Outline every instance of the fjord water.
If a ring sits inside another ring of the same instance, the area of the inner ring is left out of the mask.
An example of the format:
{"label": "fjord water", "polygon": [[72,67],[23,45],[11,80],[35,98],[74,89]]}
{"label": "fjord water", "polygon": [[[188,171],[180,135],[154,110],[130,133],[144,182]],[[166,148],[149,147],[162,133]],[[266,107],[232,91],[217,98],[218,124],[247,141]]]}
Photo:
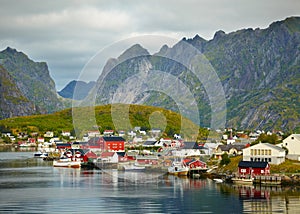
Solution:
{"label": "fjord water", "polygon": [[0,152],[0,213],[255,213],[300,213],[300,192],[295,188],[268,187],[236,186],[228,184],[217,184],[209,179],[192,179],[139,172],[129,172],[108,171],[61,168],[52,167],[52,163],[33,158],[33,152]]}

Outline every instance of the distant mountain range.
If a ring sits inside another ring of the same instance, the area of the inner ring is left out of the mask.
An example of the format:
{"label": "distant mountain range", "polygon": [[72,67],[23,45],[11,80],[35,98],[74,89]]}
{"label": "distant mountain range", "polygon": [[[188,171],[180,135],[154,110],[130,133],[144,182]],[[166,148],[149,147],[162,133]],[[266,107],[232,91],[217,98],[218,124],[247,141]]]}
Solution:
{"label": "distant mountain range", "polygon": [[[210,126],[211,114],[210,100],[203,86],[189,70],[179,62],[184,62],[188,55],[185,49],[185,43],[189,43],[198,49],[206,58],[213,67],[222,83],[226,98],[227,114],[227,126],[235,128],[251,129],[286,130],[300,130],[300,100],[299,96],[300,86],[300,17],[292,17],[282,21],[274,22],[266,29],[245,29],[226,34],[222,31],[216,32],[214,38],[208,41],[197,35],[191,39],[184,38],[172,47],[163,46],[158,54],[151,55],[144,48],[137,44],[127,50],[119,57],[108,61],[98,81],[98,91],[91,94],[97,94],[96,104],[112,103],[114,97],[122,97],[124,102],[134,99],[134,103],[143,103],[148,105],[159,106],[179,112],[177,104],[170,96],[160,92],[146,91],[145,84],[133,84],[139,80],[133,76],[143,71],[142,75],[149,76],[155,71],[161,71],[171,74],[181,81],[190,91],[198,104],[201,126]],[[119,87],[131,77],[133,81],[120,91]],[[169,60],[169,58],[178,59],[175,61]],[[132,84],[137,87],[130,87]],[[157,79],[157,84],[161,81]]]}
{"label": "distant mountain range", "polygon": [[[81,100],[85,98],[88,94],[90,90],[94,87],[96,83],[95,81],[91,81],[88,83],[87,83],[83,81],[79,81],[73,80],[65,86],[62,90],[58,92],[59,95],[65,98],[73,99],[77,100]],[[74,94],[75,87],[77,87],[75,91],[79,93]]]}
{"label": "distant mountain range", "polygon": [[[46,63],[38,63],[31,60],[24,54],[13,49],[8,48],[0,53],[0,61],[2,76],[2,81],[11,80],[11,84],[16,86],[9,90],[1,83],[1,90],[5,92],[15,90],[28,101],[28,106],[32,105],[35,112],[42,113],[57,111],[67,106],[65,100],[59,97],[73,98],[75,87],[77,94],[74,99],[82,100],[88,93],[97,95],[95,104],[107,104],[112,102],[114,97],[123,97],[123,101],[133,100],[133,103],[157,106],[179,112],[176,102],[170,95],[156,91],[144,91],[145,87],[142,83],[136,89],[129,84],[120,91],[120,86],[136,75],[143,71],[143,75],[150,77],[157,70],[171,75],[180,80],[188,89],[194,98],[199,109],[200,121],[200,126],[210,126],[211,116],[211,105],[209,96],[203,85],[190,69],[182,64],[188,57],[184,48],[187,42],[201,52],[212,66],[219,78],[225,94],[227,111],[227,126],[246,129],[276,129],[292,131],[300,131],[300,99],[299,95],[300,87],[300,17],[291,17],[281,21],[274,22],[267,29],[243,29],[227,34],[222,31],[216,32],[213,39],[208,41],[197,35],[193,38],[189,39],[184,38],[172,47],[163,46],[158,53],[151,55],[148,51],[138,44],[131,47],[116,59],[110,59],[104,67],[102,75],[96,83],[98,87],[91,89],[95,83],[86,83],[73,81],[57,94],[54,83],[50,76]],[[3,110],[1,114],[2,118],[14,116],[17,114]],[[26,110],[20,110],[24,115],[33,113]]]}

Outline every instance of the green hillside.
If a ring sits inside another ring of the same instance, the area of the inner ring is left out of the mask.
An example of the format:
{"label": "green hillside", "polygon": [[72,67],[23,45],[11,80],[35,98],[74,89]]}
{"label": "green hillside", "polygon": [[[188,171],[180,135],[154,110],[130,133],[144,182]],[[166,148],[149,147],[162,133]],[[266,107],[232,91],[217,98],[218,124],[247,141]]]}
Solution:
{"label": "green hillside", "polygon": [[[197,129],[199,129],[199,139],[208,136],[208,130],[200,128],[189,120],[181,117],[181,115],[171,111],[156,107],[136,105],[131,105],[119,104],[114,106],[120,112],[123,107],[129,107],[129,118],[131,127],[122,127],[127,131],[137,126],[141,127],[142,129],[149,130],[153,128],[159,128],[164,131],[163,136],[168,136],[172,137],[175,133],[181,133],[186,140],[196,140]],[[71,109],[67,109],[51,114],[37,115],[11,118],[0,121],[0,131],[10,130],[15,134],[22,132],[30,133],[31,132],[37,132],[41,135],[47,131],[53,131],[58,135],[63,130],[74,131],[72,115],[74,114]],[[98,106],[94,108],[88,107],[82,107],[76,111],[81,116],[83,120],[89,115],[92,108],[99,130],[102,132],[107,129],[116,129],[114,124],[112,121],[111,105],[106,105],[102,106]],[[91,123],[82,123],[75,128],[79,131],[75,133],[83,135],[86,131],[96,129]],[[80,120],[81,118],[76,118]]]}

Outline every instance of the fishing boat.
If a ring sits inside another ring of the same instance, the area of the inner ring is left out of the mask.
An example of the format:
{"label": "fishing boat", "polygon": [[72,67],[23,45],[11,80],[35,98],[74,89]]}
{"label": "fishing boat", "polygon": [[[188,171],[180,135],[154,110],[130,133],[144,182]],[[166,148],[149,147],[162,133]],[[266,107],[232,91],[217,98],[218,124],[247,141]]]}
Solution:
{"label": "fishing boat", "polygon": [[181,161],[173,161],[171,166],[168,169],[168,174],[172,175],[181,176],[187,176],[189,171],[189,170],[188,166],[184,165],[185,164]]}

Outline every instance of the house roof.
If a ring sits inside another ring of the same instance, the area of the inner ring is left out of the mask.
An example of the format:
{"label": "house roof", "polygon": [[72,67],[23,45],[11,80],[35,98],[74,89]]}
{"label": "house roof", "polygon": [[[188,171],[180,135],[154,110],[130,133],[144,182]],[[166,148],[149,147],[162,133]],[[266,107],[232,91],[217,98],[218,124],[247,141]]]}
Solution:
{"label": "house roof", "polygon": [[108,137],[103,137],[104,141],[125,141],[125,139],[121,137],[115,136],[110,136]]}
{"label": "house roof", "polygon": [[228,151],[233,148],[237,150],[238,151],[243,151],[241,150],[245,148],[245,145],[238,145],[228,144],[226,145],[220,145],[219,148],[223,151]]}
{"label": "house roof", "polygon": [[278,146],[268,143],[258,143],[260,144],[256,144],[250,147],[247,148],[251,148],[251,149],[256,147],[260,145],[262,145],[266,146],[275,150],[278,150],[280,152],[284,152],[286,151],[282,148]]}
{"label": "house roof", "polygon": [[145,146],[148,145],[146,146],[154,145],[156,145],[154,144],[158,141],[145,141],[143,145]]}
{"label": "house roof", "polygon": [[184,142],[184,146],[183,149],[208,149],[203,147],[204,146],[199,146],[197,142]]}
{"label": "house roof", "polygon": [[111,157],[116,153],[114,152],[104,152],[102,153],[101,154],[101,158],[110,157]]}
{"label": "house roof", "polygon": [[244,167],[259,168],[266,168],[268,166],[268,162],[264,162],[248,161],[240,161],[238,165],[238,167]]}

